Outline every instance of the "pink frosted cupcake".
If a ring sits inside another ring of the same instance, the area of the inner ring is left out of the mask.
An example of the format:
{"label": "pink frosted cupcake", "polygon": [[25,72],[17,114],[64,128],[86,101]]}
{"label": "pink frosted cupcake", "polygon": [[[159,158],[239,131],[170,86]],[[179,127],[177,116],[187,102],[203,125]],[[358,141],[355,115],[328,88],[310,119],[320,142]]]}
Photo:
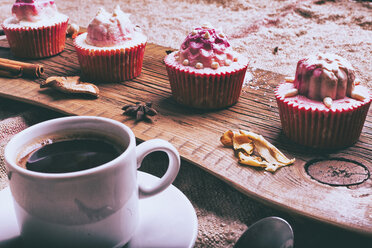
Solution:
{"label": "pink frosted cupcake", "polygon": [[31,58],[41,58],[55,55],[63,51],[65,44],[66,31],[69,17],[58,12],[54,1],[36,0],[16,0],[12,8],[12,12],[13,16],[7,19],[3,22],[2,27],[5,33],[12,52],[16,57]]}
{"label": "pink frosted cupcake", "polygon": [[74,45],[77,52],[80,65],[83,74],[86,79],[98,82],[118,82],[135,78],[141,74],[143,60],[147,37],[141,33],[129,19],[129,14],[123,13],[118,5],[112,15],[101,7],[96,16],[90,23],[88,27],[87,32],[80,35],[74,40]]}
{"label": "pink frosted cupcake", "polygon": [[233,51],[224,33],[211,27],[209,23],[196,28],[188,35],[182,44],[180,50],[167,55],[164,60],[169,78],[172,94],[175,100],[184,105],[204,109],[215,109],[227,107],[236,103],[240,96],[243,83],[248,64],[248,59]]}
{"label": "pink frosted cupcake", "polygon": [[355,82],[355,77],[354,70],[348,61],[339,56],[331,54],[318,54],[300,60],[297,65],[296,75],[293,82],[287,82],[279,85],[276,90],[276,95],[283,131],[288,137],[297,143],[312,147],[321,148],[339,148],[349,146],[355,143],[358,139],[361,133],[371,102],[371,94],[367,88]]}

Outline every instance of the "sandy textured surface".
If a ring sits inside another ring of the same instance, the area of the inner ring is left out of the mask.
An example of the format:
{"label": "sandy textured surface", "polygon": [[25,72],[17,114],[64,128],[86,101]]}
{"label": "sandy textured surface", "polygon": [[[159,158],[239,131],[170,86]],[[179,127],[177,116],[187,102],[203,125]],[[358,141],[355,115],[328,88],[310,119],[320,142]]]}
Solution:
{"label": "sandy textured surface", "polygon": [[[304,56],[320,51],[336,53],[348,59],[354,66],[360,79],[372,87],[372,3],[367,1],[335,0],[305,0],[301,1],[285,0],[266,1],[256,0],[185,0],[181,1],[167,0],[162,1],[154,0],[131,0],[125,1],[109,0],[56,0],[59,10],[70,17],[71,21],[86,26],[100,5],[111,11],[116,4],[120,5],[125,12],[131,13],[131,20],[142,27],[143,31],[148,35],[150,42],[174,48],[178,48],[187,33],[195,26],[205,21],[209,21],[216,27],[221,27],[229,37],[234,49],[248,56],[252,66],[277,72],[288,75],[293,75],[297,61]],[[0,21],[11,15],[11,5],[15,0],[1,0],[0,5],[1,16]]]}

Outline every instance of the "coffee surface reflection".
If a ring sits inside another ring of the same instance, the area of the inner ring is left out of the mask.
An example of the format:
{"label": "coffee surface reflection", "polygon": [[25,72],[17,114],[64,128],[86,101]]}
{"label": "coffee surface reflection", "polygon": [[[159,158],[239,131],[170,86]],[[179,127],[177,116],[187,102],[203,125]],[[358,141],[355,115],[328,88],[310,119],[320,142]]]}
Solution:
{"label": "coffee surface reflection", "polygon": [[35,146],[36,148],[28,152],[17,161],[19,165],[29,170],[38,172],[49,173],[61,173],[74,172],[93,168],[106,163],[118,157],[124,150],[107,140],[88,137],[81,137],[77,138],[75,137],[70,139],[56,139],[47,141]]}

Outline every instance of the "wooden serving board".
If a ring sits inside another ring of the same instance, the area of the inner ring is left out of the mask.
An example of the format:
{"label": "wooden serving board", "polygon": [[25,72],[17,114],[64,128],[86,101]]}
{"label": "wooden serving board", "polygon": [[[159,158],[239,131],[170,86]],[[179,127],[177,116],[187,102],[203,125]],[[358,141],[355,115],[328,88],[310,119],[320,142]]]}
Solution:
{"label": "wooden serving board", "polygon": [[[57,92],[50,89],[40,89],[39,84],[42,79],[34,80],[0,78],[0,96],[34,104],[61,112],[68,115],[88,115],[108,117],[126,124],[133,130],[137,138],[142,141],[157,138],[165,139],[177,148],[183,159],[200,167],[249,196],[272,206],[350,230],[372,235],[372,180],[370,176],[372,169],[372,115],[370,110],[359,142],[350,148],[334,151],[322,151],[306,148],[292,143],[282,134],[278,111],[274,95],[274,88],[285,77],[272,72],[250,68],[253,79],[243,90],[240,100],[236,105],[226,109],[215,111],[204,111],[187,108],[179,105],[172,98],[168,79],[163,61],[167,48],[149,43],[146,48],[142,74],[134,80],[121,83],[99,85],[101,96],[97,99],[76,97]],[[229,129],[237,131],[239,129],[250,130],[260,134],[275,145],[290,158],[295,157],[296,161],[294,165],[282,168],[275,173],[239,165],[232,149],[223,147],[219,141],[221,134]],[[54,75],[79,75],[80,71],[76,54],[69,39],[66,48],[60,55],[36,62],[46,65],[44,78]],[[139,101],[144,102],[151,101],[159,113],[151,122],[136,122],[129,117],[122,115],[122,106]],[[306,168],[310,164],[320,166],[320,179],[341,184],[356,183],[351,186],[333,186],[319,182],[308,175]],[[0,52],[0,57],[11,58],[10,50],[2,48]]]}

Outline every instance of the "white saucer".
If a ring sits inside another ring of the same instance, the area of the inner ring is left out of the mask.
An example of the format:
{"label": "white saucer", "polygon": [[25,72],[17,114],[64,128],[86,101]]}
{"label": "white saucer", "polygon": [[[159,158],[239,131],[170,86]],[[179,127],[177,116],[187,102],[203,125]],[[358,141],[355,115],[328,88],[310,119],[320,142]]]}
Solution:
{"label": "white saucer", "polygon": [[[131,241],[125,247],[135,248],[156,247],[186,247],[192,247],[196,241],[198,227],[196,214],[194,209],[187,197],[179,190],[173,184],[163,192],[155,196],[145,199],[139,201],[140,218],[139,227]],[[0,191],[0,248],[10,247],[19,247],[19,230],[13,206],[13,200],[8,186],[5,190]],[[160,178],[138,171],[138,179],[141,185],[150,185]]]}

